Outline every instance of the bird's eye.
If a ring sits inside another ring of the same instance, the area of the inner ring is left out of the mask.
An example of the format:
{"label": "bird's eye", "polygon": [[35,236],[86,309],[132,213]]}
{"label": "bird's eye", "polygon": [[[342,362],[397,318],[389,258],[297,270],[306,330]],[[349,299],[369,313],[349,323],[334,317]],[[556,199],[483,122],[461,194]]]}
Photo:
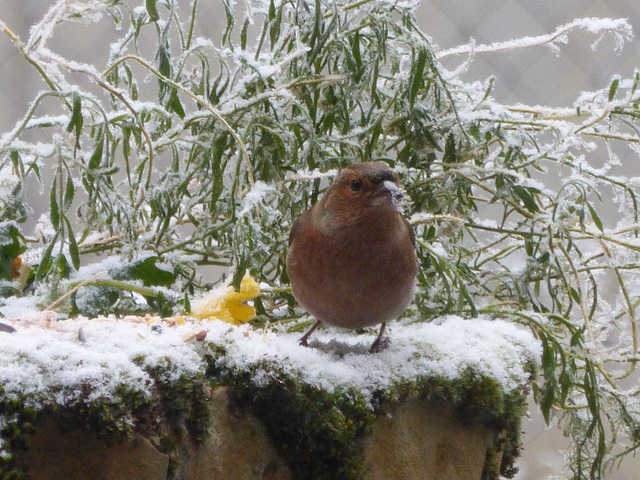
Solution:
{"label": "bird's eye", "polygon": [[352,180],[351,183],[351,187],[352,191],[358,191],[360,190],[362,186],[362,182],[359,180]]}

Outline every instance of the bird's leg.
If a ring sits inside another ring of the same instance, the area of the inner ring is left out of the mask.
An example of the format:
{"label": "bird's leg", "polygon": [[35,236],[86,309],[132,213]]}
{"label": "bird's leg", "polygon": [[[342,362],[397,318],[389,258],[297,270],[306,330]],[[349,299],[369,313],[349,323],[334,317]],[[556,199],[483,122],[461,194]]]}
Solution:
{"label": "bird's leg", "polygon": [[381,326],[380,331],[378,336],[370,348],[370,353],[376,353],[384,349],[388,345],[388,341],[383,336],[384,332],[386,328],[386,322],[383,322]]}
{"label": "bird's leg", "polygon": [[312,333],[319,327],[322,322],[319,319],[299,340],[299,345],[307,347],[308,345],[308,340]]}

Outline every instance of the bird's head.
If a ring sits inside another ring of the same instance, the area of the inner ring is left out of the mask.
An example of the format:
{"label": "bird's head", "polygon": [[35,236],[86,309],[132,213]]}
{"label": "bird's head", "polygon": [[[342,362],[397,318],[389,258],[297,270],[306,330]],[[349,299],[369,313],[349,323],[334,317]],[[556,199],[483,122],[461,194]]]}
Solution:
{"label": "bird's head", "polygon": [[325,210],[341,217],[352,218],[358,217],[367,212],[382,209],[388,209],[401,210],[400,205],[403,195],[399,187],[399,177],[388,165],[382,162],[367,162],[352,165],[344,169],[339,173],[334,182],[325,194],[324,205]]}

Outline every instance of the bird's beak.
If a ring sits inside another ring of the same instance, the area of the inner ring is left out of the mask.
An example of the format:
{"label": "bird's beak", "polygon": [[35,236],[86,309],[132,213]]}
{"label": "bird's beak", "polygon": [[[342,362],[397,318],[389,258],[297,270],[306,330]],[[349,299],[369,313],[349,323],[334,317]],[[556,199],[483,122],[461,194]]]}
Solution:
{"label": "bird's beak", "polygon": [[399,201],[403,199],[404,195],[395,183],[389,180],[385,180],[379,189],[381,193],[389,193],[394,200]]}
{"label": "bird's beak", "polygon": [[390,196],[392,204],[398,212],[403,213],[403,204],[404,194],[393,181],[387,180],[382,182],[378,189],[375,195],[380,197],[381,199],[386,196]]}

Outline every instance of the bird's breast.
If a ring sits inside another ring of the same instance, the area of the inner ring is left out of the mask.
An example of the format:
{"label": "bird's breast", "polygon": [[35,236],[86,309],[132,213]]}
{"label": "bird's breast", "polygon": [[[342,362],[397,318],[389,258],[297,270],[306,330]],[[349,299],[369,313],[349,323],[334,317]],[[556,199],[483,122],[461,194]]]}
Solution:
{"label": "bird's breast", "polygon": [[394,318],[401,313],[412,299],[417,271],[417,261],[410,227],[398,213],[391,222],[371,221],[367,217],[348,226],[327,232],[326,229],[315,228],[310,224],[303,225],[291,244],[287,261],[287,268],[294,296],[304,308],[318,319],[333,325],[354,328],[377,324]]}

